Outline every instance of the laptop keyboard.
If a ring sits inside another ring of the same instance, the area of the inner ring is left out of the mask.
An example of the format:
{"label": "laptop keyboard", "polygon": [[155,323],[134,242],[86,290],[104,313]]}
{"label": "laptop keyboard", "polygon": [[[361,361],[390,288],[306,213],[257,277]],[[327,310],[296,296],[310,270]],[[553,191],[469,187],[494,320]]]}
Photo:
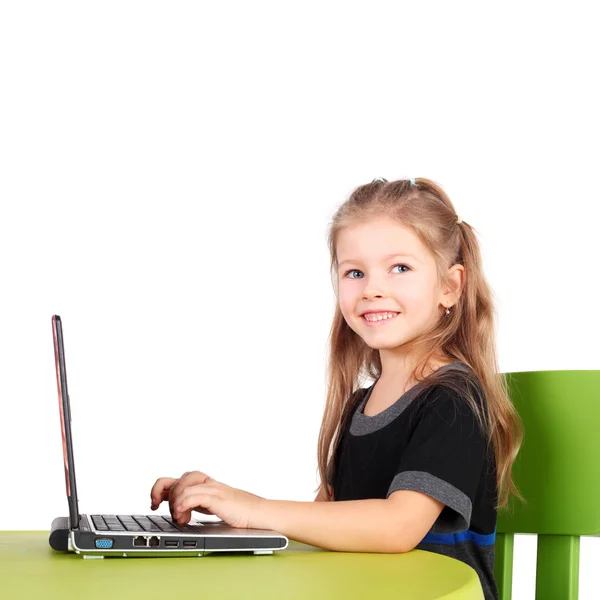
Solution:
{"label": "laptop keyboard", "polygon": [[153,515],[148,516],[132,515],[90,515],[93,523],[96,530],[101,531],[162,532],[200,532],[203,525],[179,525],[173,521],[170,517]]}

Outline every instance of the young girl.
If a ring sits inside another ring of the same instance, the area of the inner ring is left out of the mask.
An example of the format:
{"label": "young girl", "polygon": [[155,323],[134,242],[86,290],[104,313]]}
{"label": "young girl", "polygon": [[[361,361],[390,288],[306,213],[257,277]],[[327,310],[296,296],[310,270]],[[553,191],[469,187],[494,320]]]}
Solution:
{"label": "young girl", "polygon": [[[437,185],[426,179],[387,181],[380,178],[357,188],[334,215],[329,234],[332,275],[337,304],[331,331],[327,400],[318,443],[318,461],[321,483],[315,503],[268,500],[223,484],[198,471],[184,474],[180,479],[159,478],[151,490],[152,510],[168,499],[173,516],[181,524],[189,522],[192,510],[215,515],[233,526],[274,529],[295,540],[336,551],[404,553],[415,548],[444,554],[466,562],[477,571],[487,600],[499,598],[493,575],[496,513],[512,493],[518,495],[511,478],[511,468],[522,439],[521,425],[498,370],[494,336],[492,293],[484,277],[478,243],[473,229],[458,217],[449,199]],[[363,376],[375,381],[369,387],[359,387]]]}

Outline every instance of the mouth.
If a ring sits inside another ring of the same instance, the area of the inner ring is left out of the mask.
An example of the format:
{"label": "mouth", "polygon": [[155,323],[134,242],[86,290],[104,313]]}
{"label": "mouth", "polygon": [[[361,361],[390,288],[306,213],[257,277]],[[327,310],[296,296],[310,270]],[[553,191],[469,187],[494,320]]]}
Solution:
{"label": "mouth", "polygon": [[[396,319],[401,313],[387,313],[388,316],[381,318],[374,320],[369,321],[363,314],[360,319],[369,327],[379,327],[389,323]],[[393,315],[392,317],[388,315]]]}

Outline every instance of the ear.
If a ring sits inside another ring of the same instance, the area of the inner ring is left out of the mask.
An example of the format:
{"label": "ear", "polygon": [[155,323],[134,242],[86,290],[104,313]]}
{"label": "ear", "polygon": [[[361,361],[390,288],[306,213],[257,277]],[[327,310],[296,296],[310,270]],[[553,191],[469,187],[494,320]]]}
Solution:
{"label": "ear", "polygon": [[441,297],[440,302],[443,306],[451,307],[457,303],[462,293],[465,280],[465,274],[464,265],[456,264],[448,269],[448,276],[450,283],[449,287],[445,289]]}

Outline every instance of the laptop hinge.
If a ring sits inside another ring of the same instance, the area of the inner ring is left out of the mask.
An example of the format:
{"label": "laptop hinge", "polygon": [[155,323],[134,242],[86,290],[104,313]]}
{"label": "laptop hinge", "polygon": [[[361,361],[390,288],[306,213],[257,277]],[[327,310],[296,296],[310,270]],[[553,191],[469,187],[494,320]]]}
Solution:
{"label": "laptop hinge", "polygon": [[[81,522],[82,518],[82,517],[79,513],[78,516],[77,523],[75,524],[71,524],[71,525],[70,529],[76,531],[74,530],[79,530],[79,526]],[[70,519],[69,520],[70,522]]]}

